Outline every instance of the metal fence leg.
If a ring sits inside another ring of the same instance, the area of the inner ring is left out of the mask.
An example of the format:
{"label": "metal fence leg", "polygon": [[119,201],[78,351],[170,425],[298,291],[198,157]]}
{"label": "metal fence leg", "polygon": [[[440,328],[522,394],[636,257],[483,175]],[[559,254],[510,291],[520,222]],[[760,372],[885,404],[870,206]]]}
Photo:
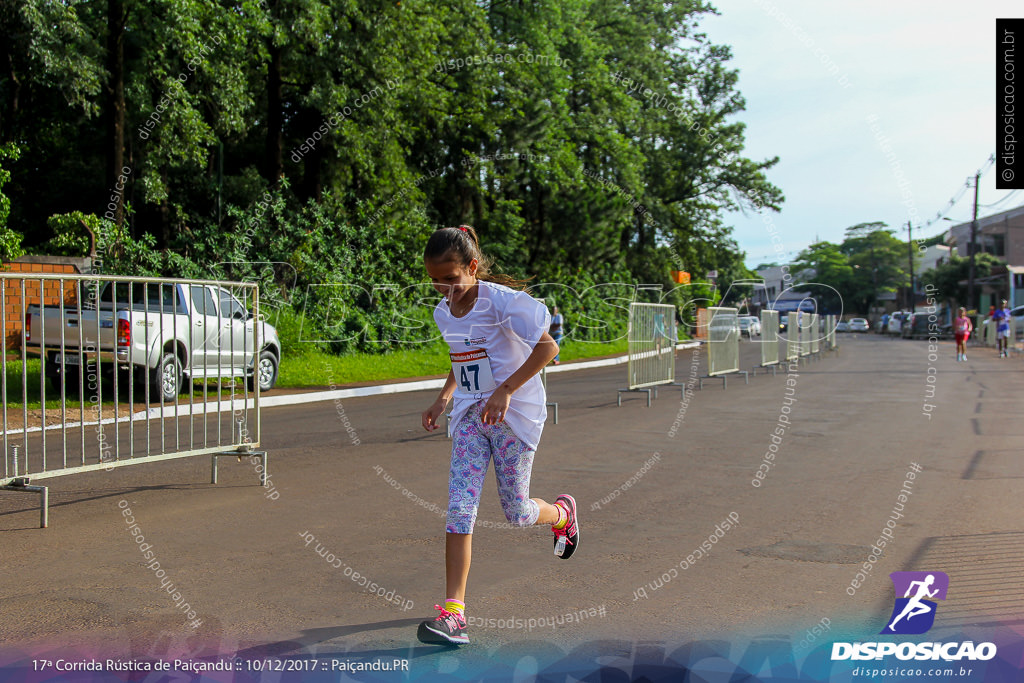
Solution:
{"label": "metal fence leg", "polygon": [[651,388],[639,388],[635,389],[621,389],[617,390],[617,405],[621,407],[621,396],[623,392],[635,393],[644,392],[647,394],[647,406],[650,407],[651,405]]}
{"label": "metal fence leg", "polygon": [[211,484],[218,484],[218,457],[236,457],[240,460],[244,457],[251,457],[259,455],[261,459],[259,475],[260,486],[265,487],[268,485],[268,463],[269,455],[267,451],[230,451],[211,454]]}
{"label": "metal fence leg", "polygon": [[48,528],[48,487],[37,487],[42,490],[40,492],[40,528]]}
{"label": "metal fence leg", "polygon": [[7,490],[19,492],[37,493],[40,497],[40,529],[48,528],[48,487],[38,486],[32,486],[24,484],[16,483],[10,485],[0,486],[0,490]]}

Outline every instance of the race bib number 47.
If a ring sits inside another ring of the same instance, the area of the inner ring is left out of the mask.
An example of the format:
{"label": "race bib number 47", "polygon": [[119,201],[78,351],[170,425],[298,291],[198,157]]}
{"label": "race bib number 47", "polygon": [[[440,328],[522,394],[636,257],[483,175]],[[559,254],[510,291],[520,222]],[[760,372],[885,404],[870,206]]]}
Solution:
{"label": "race bib number 47", "polygon": [[481,393],[493,390],[496,386],[491,370],[488,356],[484,348],[470,351],[450,354],[454,375],[458,388],[464,393]]}

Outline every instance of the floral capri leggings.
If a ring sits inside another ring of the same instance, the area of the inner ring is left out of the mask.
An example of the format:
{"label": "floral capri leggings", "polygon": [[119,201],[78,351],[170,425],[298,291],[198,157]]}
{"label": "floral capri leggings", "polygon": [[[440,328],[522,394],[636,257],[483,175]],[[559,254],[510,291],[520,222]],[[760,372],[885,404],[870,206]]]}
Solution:
{"label": "floral capri leggings", "polygon": [[509,523],[520,528],[534,525],[539,515],[539,507],[529,496],[529,487],[535,451],[518,438],[506,421],[489,426],[480,420],[485,402],[481,401],[472,406],[460,420],[454,431],[449,486],[449,501],[446,532],[451,533],[472,534],[478,510],[481,493],[489,462],[493,457],[501,505]]}

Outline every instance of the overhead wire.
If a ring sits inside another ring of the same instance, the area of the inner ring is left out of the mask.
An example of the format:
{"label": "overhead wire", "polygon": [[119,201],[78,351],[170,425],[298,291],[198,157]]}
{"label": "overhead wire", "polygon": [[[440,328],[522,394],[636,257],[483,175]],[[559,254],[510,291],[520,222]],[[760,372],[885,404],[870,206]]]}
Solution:
{"label": "overhead wire", "polygon": [[975,175],[967,177],[964,183],[947,203],[944,209],[936,213],[935,218],[924,223],[919,229],[923,230],[947,216],[950,211],[963,197],[972,186],[972,181],[976,176],[979,180],[995,165],[995,155],[991,154]]}

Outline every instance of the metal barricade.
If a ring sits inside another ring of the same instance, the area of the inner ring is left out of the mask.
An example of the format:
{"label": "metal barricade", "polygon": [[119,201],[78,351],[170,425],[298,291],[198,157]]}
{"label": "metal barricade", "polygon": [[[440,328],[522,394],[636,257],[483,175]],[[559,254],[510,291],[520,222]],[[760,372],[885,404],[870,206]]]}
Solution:
{"label": "metal barricade", "polygon": [[778,365],[780,361],[779,352],[779,315],[778,311],[772,310],[761,310],[761,367],[772,367]]}
{"label": "metal barricade", "polygon": [[792,312],[787,315],[786,338],[787,342],[786,347],[786,360],[789,362],[800,359],[800,331],[797,312]]}
{"label": "metal barricade", "polygon": [[[802,358],[808,356],[810,352],[811,323],[810,314],[798,310],[795,315],[798,331],[799,347],[799,356]],[[793,314],[791,314],[790,318],[792,323]]]}
{"label": "metal barricade", "polygon": [[820,351],[820,343],[822,334],[821,329],[821,325],[818,313],[812,313],[810,316],[810,337],[809,341],[810,345],[810,354],[817,355]]}
{"label": "metal barricade", "polygon": [[629,310],[628,341],[628,388],[618,390],[617,402],[621,407],[621,393],[642,391],[647,393],[647,406],[651,405],[651,393],[658,385],[674,383],[675,377],[675,346],[678,339],[674,306],[666,304],[631,303]]}
{"label": "metal barricade", "polygon": [[[719,307],[709,307],[708,373],[707,378],[722,378],[724,389],[727,385],[726,375],[733,373],[742,373],[749,383],[748,372],[739,370],[739,338],[741,334],[738,317],[738,312],[737,308]],[[699,382],[699,388],[703,387],[703,377]]]}
{"label": "metal barricade", "polygon": [[262,485],[267,486],[267,453],[260,450],[260,385],[273,385],[280,358],[280,345],[275,331],[260,319],[258,285],[231,282],[108,276],[0,273],[0,323],[5,331],[5,346],[0,350],[3,460],[0,489],[40,494],[40,527],[47,527],[47,488],[29,485],[38,480],[176,458],[211,455],[211,483],[217,482],[217,457],[227,455],[251,457]]}
{"label": "metal barricade", "polygon": [[709,338],[709,364],[708,375],[712,376],[739,371],[739,362],[738,343],[740,332],[738,320],[738,312],[737,308],[710,307]]}

